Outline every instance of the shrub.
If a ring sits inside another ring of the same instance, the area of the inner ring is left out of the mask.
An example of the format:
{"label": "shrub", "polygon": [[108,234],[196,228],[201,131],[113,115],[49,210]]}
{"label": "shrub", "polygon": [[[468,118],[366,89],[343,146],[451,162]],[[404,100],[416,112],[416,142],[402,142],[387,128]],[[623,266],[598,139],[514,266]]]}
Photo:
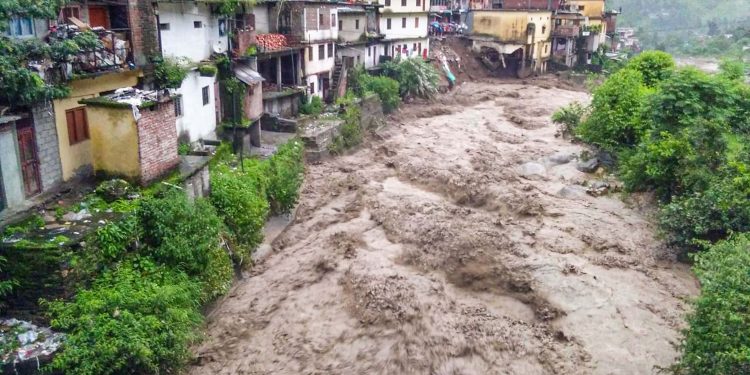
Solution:
{"label": "shrub", "polygon": [[290,211],[296,203],[299,195],[299,189],[303,180],[304,164],[303,160],[304,152],[304,146],[300,140],[294,139],[279,147],[276,153],[267,160],[268,181],[267,194],[268,199],[274,212],[279,213],[285,213]]}
{"label": "shrub", "polygon": [[263,237],[263,227],[269,211],[269,205],[266,195],[266,190],[269,183],[264,166],[258,160],[249,159],[244,161],[244,172],[238,169],[233,169],[226,165],[219,165],[212,170],[211,177],[212,194],[210,198],[211,202],[222,216],[227,227],[239,247],[235,252],[236,261],[241,262],[246,258],[255,247],[262,243]]}
{"label": "shrub", "polygon": [[722,77],[732,81],[740,81],[744,79],[746,74],[745,75],[746,66],[744,62],[740,60],[733,60],[725,59],[720,62],[720,71],[719,75]]}
{"label": "shrub", "polygon": [[561,129],[560,132],[564,135],[571,135],[580,124],[586,112],[586,108],[578,102],[573,102],[568,106],[564,107],[553,113],[552,118],[553,123],[561,125]]}
{"label": "shrub", "polygon": [[199,287],[184,274],[161,266],[157,266],[145,259],[125,263],[96,280],[90,289],[80,290],[71,302],[55,301],[46,303],[53,328],[68,333],[63,352],[56,355],[51,365],[51,369],[67,374],[89,375],[135,373],[171,373],[183,366],[190,357],[189,346],[197,340],[196,330],[202,319],[198,309]]}
{"label": "shrub", "polygon": [[366,76],[362,81],[365,91],[377,94],[381,101],[383,110],[386,114],[392,112],[397,109],[401,101],[399,96],[400,86],[397,81],[388,77],[378,76],[379,77]]}
{"label": "shrub", "polygon": [[312,96],[312,97],[309,101],[305,101],[300,107],[300,113],[313,116],[318,116],[322,113],[323,109],[323,103],[320,97],[316,96]]}
{"label": "shrub", "polygon": [[641,110],[649,91],[643,84],[642,75],[637,71],[625,69],[618,72],[609,77],[603,84],[594,90],[590,116],[576,129],[576,135],[585,141],[596,145],[608,151],[617,151],[621,148],[637,144],[643,136],[645,131],[640,115]]}
{"label": "shrub", "polygon": [[642,75],[644,84],[649,87],[655,87],[660,82],[669,77],[676,65],[672,56],[666,52],[658,51],[647,51],[640,54],[629,61],[626,68],[637,71]]}
{"label": "shrub", "polygon": [[340,134],[336,136],[328,148],[329,152],[333,154],[340,154],[346,149],[359,145],[362,141],[363,136],[360,121],[360,109],[355,105],[346,105],[344,114],[342,116],[344,122],[340,128]]}
{"label": "shrub", "polygon": [[188,72],[185,61],[169,58],[154,57],[152,60],[154,64],[154,77],[156,86],[163,89],[168,88],[176,89],[180,87]]}
{"label": "shrub", "polygon": [[750,323],[750,272],[750,238],[748,234],[743,234],[713,246],[710,250],[696,256],[694,270],[701,283],[702,290],[700,296],[694,303],[694,311],[688,315],[689,328],[685,333],[682,357],[678,365],[679,373],[708,375],[741,374],[750,373],[750,331],[748,327]]}
{"label": "shrub", "polygon": [[166,265],[180,269],[191,275],[199,275],[203,273],[209,261],[209,253],[219,246],[218,242],[221,229],[221,222],[214,209],[208,202],[200,199],[196,200],[194,204],[190,203],[184,193],[177,191],[167,192],[164,198],[147,198],[142,201],[139,213],[139,217],[143,231],[143,238],[146,245],[145,252],[157,261]]}
{"label": "shrub", "polygon": [[218,69],[215,65],[209,64],[203,64],[198,67],[198,70],[201,76],[209,77],[213,77],[217,75]]}
{"label": "shrub", "polygon": [[413,96],[427,98],[434,96],[438,91],[439,74],[433,66],[419,58],[408,58],[388,62],[383,65],[383,70],[385,74],[399,82],[401,94],[403,96]]}
{"label": "shrub", "polygon": [[198,278],[201,284],[201,292],[200,301],[204,303],[211,301],[225,294],[231,286],[234,276],[234,271],[231,259],[229,255],[224,249],[218,247],[209,251],[207,264],[204,272]]}
{"label": "shrub", "polygon": [[133,243],[137,240],[139,233],[139,224],[136,215],[130,215],[119,221],[109,223],[97,229],[95,233],[94,240],[95,246],[105,262],[110,262],[120,259]]}

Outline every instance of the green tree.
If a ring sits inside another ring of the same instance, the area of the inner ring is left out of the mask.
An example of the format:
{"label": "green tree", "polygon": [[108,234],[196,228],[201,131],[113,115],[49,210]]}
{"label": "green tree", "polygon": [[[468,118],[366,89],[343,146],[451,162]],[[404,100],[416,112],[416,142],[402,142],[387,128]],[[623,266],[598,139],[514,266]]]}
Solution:
{"label": "green tree", "polygon": [[654,87],[667,78],[672,72],[675,67],[675,62],[672,56],[666,52],[658,51],[646,51],[636,56],[628,62],[626,69],[632,69],[641,73],[645,85],[649,87]]}

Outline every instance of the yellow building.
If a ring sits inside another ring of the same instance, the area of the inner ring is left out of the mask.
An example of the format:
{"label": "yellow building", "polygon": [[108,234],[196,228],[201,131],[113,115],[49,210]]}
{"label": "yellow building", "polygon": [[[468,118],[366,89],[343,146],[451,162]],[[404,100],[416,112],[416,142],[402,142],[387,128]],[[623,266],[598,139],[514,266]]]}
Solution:
{"label": "yellow building", "polygon": [[505,10],[474,10],[470,11],[467,19],[474,50],[482,55],[486,63],[497,63],[497,69],[524,77],[534,73],[546,73],[547,63],[551,54],[551,46],[550,37],[552,29],[552,12],[547,10]]}
{"label": "yellow building", "polygon": [[64,182],[80,174],[89,174],[93,166],[93,158],[90,125],[90,121],[87,111],[86,105],[78,103],[83,99],[88,99],[97,97],[104,93],[111,92],[122,87],[132,87],[138,83],[138,78],[141,74],[141,70],[113,72],[89,78],[77,79],[69,83],[70,93],[68,97],[53,101],[56,126],[58,135],[59,149]]}

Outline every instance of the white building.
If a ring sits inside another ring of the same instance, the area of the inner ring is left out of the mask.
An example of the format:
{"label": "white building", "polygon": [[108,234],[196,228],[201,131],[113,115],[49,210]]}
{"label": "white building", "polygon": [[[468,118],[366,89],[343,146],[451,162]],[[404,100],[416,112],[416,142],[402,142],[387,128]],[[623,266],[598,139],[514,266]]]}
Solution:
{"label": "white building", "polygon": [[197,63],[209,59],[214,49],[225,50],[227,45],[226,21],[211,12],[207,4],[195,2],[183,2],[171,3],[159,2],[158,25],[162,55],[166,58],[185,59],[192,67],[181,87],[174,92],[179,96],[175,102],[175,110],[177,131],[181,138],[190,142],[195,142],[201,139],[215,138],[218,108],[217,96],[218,90],[217,78],[213,76],[202,76],[197,69]]}
{"label": "white building", "polygon": [[[308,93],[325,99],[330,97],[330,91],[335,83],[331,81],[334,72],[336,51],[336,42],[338,38],[338,11],[335,3],[321,2],[302,2],[303,23],[302,28],[303,32],[302,43],[304,47],[302,59],[303,69],[303,79],[308,88]],[[292,23],[292,29],[296,28]]]}
{"label": "white building", "polygon": [[384,41],[387,55],[394,57],[400,56],[405,57],[427,56],[429,52],[428,23],[429,4],[424,0],[379,0],[384,6],[381,11],[380,18],[380,32],[385,35]]}
{"label": "white building", "polygon": [[338,9],[339,19],[338,23],[339,37],[337,56],[339,60],[345,57],[350,57],[354,64],[363,64],[367,68],[371,68],[379,64],[380,56],[386,55],[386,46],[382,42],[383,36],[380,31],[378,5],[370,5],[352,4]]}

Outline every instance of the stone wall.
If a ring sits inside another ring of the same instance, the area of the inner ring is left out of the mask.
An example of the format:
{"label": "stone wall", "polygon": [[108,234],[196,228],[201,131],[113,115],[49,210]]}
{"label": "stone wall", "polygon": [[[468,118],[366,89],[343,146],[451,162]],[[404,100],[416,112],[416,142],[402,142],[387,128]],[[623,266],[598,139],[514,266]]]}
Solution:
{"label": "stone wall", "polygon": [[145,185],[166,174],[176,167],[179,163],[178,146],[178,139],[176,129],[176,121],[173,101],[158,103],[154,108],[145,108],[140,111],[141,117],[137,122],[138,130],[139,155],[141,172],[141,183]]}
{"label": "stone wall", "polygon": [[43,191],[47,191],[56,187],[62,182],[62,168],[59,150],[59,144],[54,115],[51,103],[35,105],[32,109],[32,113],[35,131],[36,144],[38,153],[39,167]]}

